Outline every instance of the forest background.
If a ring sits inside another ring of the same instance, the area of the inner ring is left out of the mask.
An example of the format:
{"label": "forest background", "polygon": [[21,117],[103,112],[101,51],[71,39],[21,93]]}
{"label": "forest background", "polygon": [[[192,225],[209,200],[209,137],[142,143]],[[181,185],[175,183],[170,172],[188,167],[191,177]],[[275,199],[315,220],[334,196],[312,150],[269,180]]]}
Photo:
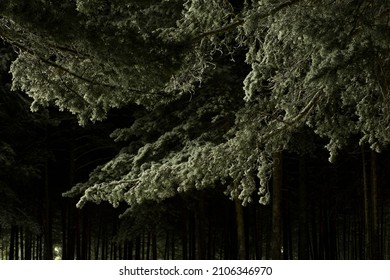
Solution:
{"label": "forest background", "polygon": [[390,66],[390,1],[346,0],[277,0],[273,1],[193,0],[112,0],[34,0],[30,1],[4,0],[0,2],[1,72],[0,101],[0,259],[380,259],[390,259],[389,226],[390,110],[389,80]]}

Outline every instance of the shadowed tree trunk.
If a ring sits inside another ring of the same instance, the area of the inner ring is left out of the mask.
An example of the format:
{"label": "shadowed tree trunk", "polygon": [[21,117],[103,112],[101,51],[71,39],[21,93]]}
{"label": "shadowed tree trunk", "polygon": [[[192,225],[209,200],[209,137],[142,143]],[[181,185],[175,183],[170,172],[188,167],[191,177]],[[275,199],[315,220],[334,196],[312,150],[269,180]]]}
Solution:
{"label": "shadowed tree trunk", "polygon": [[141,258],[141,237],[142,236],[138,235],[135,240],[135,254],[134,259],[136,260],[140,260]]}
{"label": "shadowed tree trunk", "polygon": [[206,205],[205,200],[205,198],[202,194],[197,202],[195,212],[195,231],[196,255],[196,259],[201,260],[207,259],[206,258],[206,251],[207,245],[206,247],[205,220],[206,222],[205,209]]}
{"label": "shadowed tree trunk", "polygon": [[[76,203],[76,200],[72,198],[73,199],[67,199],[63,208],[63,255],[63,259],[68,260],[72,260],[75,258],[76,240],[76,231],[77,215],[75,207]],[[75,143],[74,136],[70,134],[68,151],[69,153],[68,168],[68,185],[73,186],[75,182]]]}
{"label": "shadowed tree trunk", "polygon": [[157,238],[155,230],[153,230],[151,238],[152,238],[152,258],[153,260],[157,260]]}
{"label": "shadowed tree trunk", "polygon": [[172,231],[171,236],[171,244],[170,242],[171,248],[171,259],[173,260],[175,259],[176,251],[176,249],[175,251],[176,247],[175,240],[176,240],[175,235],[175,231]]}
{"label": "shadowed tree trunk", "polygon": [[236,222],[237,230],[237,234],[238,254],[238,258],[242,260],[246,259],[247,255],[246,251],[245,232],[244,211],[243,207],[240,200],[237,198],[234,200],[235,204]]}
{"label": "shadowed tree trunk", "polygon": [[283,196],[282,217],[282,222],[283,250],[283,259],[287,260],[293,258],[292,234],[292,227],[290,211],[289,200],[288,196],[289,196],[288,192],[286,192]]}
{"label": "shadowed tree trunk", "polygon": [[75,235],[76,228],[74,222],[75,224],[75,217],[76,213],[75,208],[74,210],[72,206],[73,198],[66,206],[66,218],[67,226],[65,232],[66,230],[66,254],[64,255],[64,259],[67,260],[74,260],[75,256]]}
{"label": "shadowed tree trunk", "polygon": [[188,236],[189,232],[188,209],[184,208],[182,212],[181,211],[183,224],[182,237],[182,259],[185,260],[189,259],[188,256],[188,250],[189,244],[188,240],[189,240]]}
{"label": "shadowed tree trunk", "polygon": [[81,259],[83,260],[87,260],[89,255],[89,244],[90,234],[91,236],[89,225],[88,216],[89,210],[88,212],[88,207],[84,207],[80,213],[82,221],[82,234],[81,239],[82,237],[81,244]]}
{"label": "shadowed tree trunk", "polygon": [[150,258],[151,241],[151,234],[150,229],[147,233],[146,250],[146,260],[149,260]]}
{"label": "shadowed tree trunk", "polygon": [[281,250],[282,246],[282,232],[281,217],[282,213],[281,208],[282,184],[283,184],[282,180],[283,176],[282,171],[282,152],[276,152],[273,156],[273,181],[272,188],[273,186],[272,197],[272,237],[271,252],[271,256],[273,260],[278,260],[282,258]]}
{"label": "shadowed tree trunk", "polygon": [[43,258],[43,236],[41,233],[38,237],[37,235],[37,254],[36,259],[38,260],[42,260]]}
{"label": "shadowed tree trunk", "polygon": [[45,164],[44,179],[44,219],[43,224],[44,246],[44,256],[43,256],[45,260],[53,260],[53,249],[52,226],[52,214],[50,193],[49,178],[49,164],[47,160],[46,160]]}
{"label": "shadowed tree trunk", "polygon": [[367,162],[366,159],[365,150],[363,146],[362,146],[361,150],[362,156],[362,165],[363,171],[362,169],[363,179],[363,192],[364,224],[364,258],[366,259],[370,259],[371,257],[371,252],[370,243],[371,239],[370,224],[369,226],[370,220],[369,221],[370,215],[369,216],[370,210],[369,192],[368,187],[367,166]]}
{"label": "shadowed tree trunk", "polygon": [[24,253],[25,251],[25,259],[27,260],[31,260],[32,258],[32,233],[28,230],[26,230],[25,233],[25,243],[24,241],[25,248]]}
{"label": "shadowed tree trunk", "polygon": [[16,247],[15,245],[17,237],[17,227],[12,225],[10,233],[9,251],[9,257],[8,255],[9,260],[14,260],[16,259],[15,248]]}
{"label": "shadowed tree trunk", "polygon": [[189,214],[188,218],[189,222],[188,221],[189,228],[188,226],[189,246],[189,255],[188,253],[189,259],[195,259],[196,257],[196,237],[195,230],[196,226],[195,219],[195,214],[190,211]]}
{"label": "shadowed tree trunk", "polygon": [[253,223],[254,224],[253,229],[255,252],[255,259],[257,260],[261,260],[263,251],[262,248],[263,236],[262,232],[263,234],[262,226],[263,228],[262,222],[260,219],[260,212],[258,207],[257,204],[254,208]]}
{"label": "shadowed tree trunk", "polygon": [[370,155],[371,157],[371,201],[372,213],[371,217],[372,221],[371,238],[371,259],[380,259],[381,253],[381,249],[380,242],[381,238],[379,232],[378,199],[378,191],[377,158],[377,154],[375,151],[371,151]]}
{"label": "shadowed tree trunk", "polygon": [[298,189],[299,197],[299,223],[298,228],[299,226],[298,233],[298,259],[305,260],[309,259],[308,225],[307,212],[307,195],[306,176],[307,168],[306,164],[306,160],[303,156],[299,160],[299,191]]}

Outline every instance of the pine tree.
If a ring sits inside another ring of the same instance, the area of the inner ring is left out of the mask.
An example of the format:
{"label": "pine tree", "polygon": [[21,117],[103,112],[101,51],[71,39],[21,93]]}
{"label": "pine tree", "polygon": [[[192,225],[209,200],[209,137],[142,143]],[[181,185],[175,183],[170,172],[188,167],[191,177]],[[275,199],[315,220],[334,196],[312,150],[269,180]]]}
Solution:
{"label": "pine tree", "polygon": [[299,132],[307,130],[326,141],[330,161],[334,161],[338,151],[357,138],[361,145],[368,144],[372,150],[379,151],[389,144],[389,65],[389,1],[345,0],[336,1],[322,0],[315,3],[306,0],[254,1],[225,1],[221,0],[129,1],[120,0],[111,2],[78,0],[70,1],[8,1],[0,3],[0,35],[18,50],[19,55],[12,65],[13,89],[21,89],[34,99],[33,110],[52,104],[77,115],[81,124],[104,119],[111,108],[122,107],[130,103],[138,105],[133,116],[137,119],[130,128],[118,129],[112,135],[116,140],[129,142],[115,158],[95,170],[88,181],[73,188],[67,195],[82,195],[79,206],[88,201],[98,202],[106,200],[116,206],[123,201],[131,206],[150,200],[160,201],[192,189],[210,188],[218,184],[225,185],[228,196],[240,199],[244,205],[252,201],[257,191],[261,203],[266,204],[272,200],[268,186],[272,173],[273,156],[286,150],[303,149],[294,139]]}

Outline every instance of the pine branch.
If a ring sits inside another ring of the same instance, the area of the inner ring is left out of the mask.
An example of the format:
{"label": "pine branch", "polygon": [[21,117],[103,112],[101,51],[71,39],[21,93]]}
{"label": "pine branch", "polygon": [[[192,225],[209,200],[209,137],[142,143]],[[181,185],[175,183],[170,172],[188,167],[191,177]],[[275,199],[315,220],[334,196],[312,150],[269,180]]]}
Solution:
{"label": "pine branch", "polygon": [[[233,30],[239,26],[243,25],[245,23],[245,19],[241,18],[241,19],[222,27],[217,29],[204,32],[193,38],[192,41],[198,41],[206,37],[223,33]],[[273,16],[274,15],[285,8],[291,7],[301,1],[302,0],[292,0],[284,3],[278,6],[267,13],[266,13],[259,17],[259,19],[263,19],[269,16]]]}
{"label": "pine branch", "polygon": [[8,35],[3,32],[0,32],[0,37],[1,37],[7,41],[12,45],[18,48],[22,51],[27,53],[37,58],[46,64],[61,70],[78,79],[90,84],[96,84],[105,87],[111,88],[115,88],[116,86],[95,81],[82,76],[70,70],[65,67],[54,62],[46,58],[34,51],[30,49],[21,43],[18,42]]}
{"label": "pine branch", "polygon": [[48,44],[48,46],[52,48],[60,51],[69,53],[76,56],[81,57],[92,58],[91,56],[80,52],[77,50],[73,49],[69,47],[57,45],[52,44]]}
{"label": "pine branch", "polygon": [[319,89],[314,95],[306,105],[297,115],[292,118],[288,120],[280,120],[278,121],[282,124],[281,126],[274,129],[272,131],[265,135],[260,138],[263,140],[267,140],[269,139],[278,133],[282,131],[288,126],[291,127],[298,125],[300,121],[308,116],[311,112],[317,103],[318,100],[322,93]]}
{"label": "pine branch", "polygon": [[[121,90],[130,91],[137,94],[144,95],[157,95],[166,96],[162,93],[157,92],[151,93],[138,89],[122,87],[122,86],[104,83],[99,82],[86,77],[75,72],[51,60],[46,58],[42,55],[22,44],[22,39],[14,38],[4,30],[0,30],[0,38],[1,38],[20,50],[33,56],[37,58],[42,62],[50,66],[58,69],[68,74],[73,77],[86,83],[103,87],[111,89],[117,89]],[[56,48],[60,50],[70,52],[74,54],[80,55],[80,53],[75,50],[65,47],[51,45],[49,44],[48,46]]]}
{"label": "pine branch", "polygon": [[87,83],[100,86],[109,88],[113,89],[117,87],[117,86],[109,84],[104,83],[100,83],[95,80],[90,79],[80,75],[70,70],[65,67],[50,60],[35,54],[36,58],[37,57],[43,62],[51,66],[61,70],[74,77]]}
{"label": "pine branch", "polygon": [[245,19],[241,19],[239,20],[221,28],[209,31],[202,33],[191,40],[194,41],[198,41],[204,38],[205,37],[214,35],[227,32],[232,30],[239,26],[244,24],[245,23]]}
{"label": "pine branch", "polygon": [[291,126],[293,126],[309,114],[316,104],[318,99],[319,99],[321,92],[322,91],[317,91],[317,92],[311,99],[303,109],[294,117],[290,120],[288,121],[284,121],[285,124]]}

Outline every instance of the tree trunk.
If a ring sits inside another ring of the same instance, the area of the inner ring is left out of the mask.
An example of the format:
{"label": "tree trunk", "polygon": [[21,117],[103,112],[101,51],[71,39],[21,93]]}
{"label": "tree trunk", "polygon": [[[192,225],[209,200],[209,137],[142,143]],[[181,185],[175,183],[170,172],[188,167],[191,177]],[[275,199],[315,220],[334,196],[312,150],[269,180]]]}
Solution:
{"label": "tree trunk", "polygon": [[245,231],[244,210],[240,200],[237,198],[234,200],[235,204],[236,222],[237,234],[238,254],[238,258],[242,260],[245,260],[247,256],[246,250],[245,233]]}
{"label": "tree trunk", "polygon": [[299,213],[298,246],[298,259],[303,260],[308,260],[309,258],[308,228],[307,209],[307,195],[306,176],[307,168],[306,164],[306,160],[303,156],[299,160],[299,191],[298,189],[299,197]]}
{"label": "tree trunk", "polygon": [[15,234],[14,238],[15,242],[15,258],[13,259],[18,260],[19,260],[19,226],[15,226],[15,230],[14,234]]}
{"label": "tree trunk", "polygon": [[196,249],[196,259],[198,260],[202,260],[206,259],[206,250],[205,231],[204,233],[205,227],[205,203],[204,198],[202,195],[197,203],[195,211],[195,227]]}
{"label": "tree trunk", "polygon": [[282,208],[282,215],[283,215],[282,219],[283,231],[282,229],[283,235],[282,233],[283,239],[283,259],[287,260],[293,258],[292,240],[292,236],[291,221],[289,205],[288,200],[288,195],[286,195],[282,198],[284,199],[284,204]]}
{"label": "tree trunk", "polygon": [[10,236],[9,249],[9,254],[8,259],[11,260],[15,260],[15,239],[16,233],[15,235],[16,230],[16,226],[11,226]]}
{"label": "tree trunk", "polygon": [[263,237],[262,233],[263,233],[262,227],[265,227],[262,225],[263,221],[259,220],[261,216],[259,212],[258,205],[255,205],[254,208],[253,222],[254,226],[253,225],[254,235],[255,257],[256,260],[261,260],[263,251],[262,248]]}
{"label": "tree trunk", "polygon": [[42,243],[43,237],[41,233],[38,237],[37,235],[37,250],[36,255],[37,253],[36,260],[42,260],[43,258],[43,241]]}
{"label": "tree trunk", "polygon": [[157,255],[157,237],[155,231],[155,229],[152,233],[152,258],[153,260],[157,260],[158,256]]}
{"label": "tree trunk", "polygon": [[44,219],[43,224],[44,246],[44,256],[43,256],[45,260],[53,260],[53,248],[52,229],[51,200],[50,196],[49,175],[49,164],[47,159],[45,163],[44,180]]}
{"label": "tree trunk", "polygon": [[263,216],[266,222],[265,223],[267,226],[265,230],[265,239],[264,237],[265,243],[265,259],[267,259],[267,260],[272,258],[272,246],[273,242],[272,237],[273,230],[272,229],[272,222],[273,218],[272,213],[272,209],[271,207],[271,211],[269,214],[267,210],[267,214],[265,217]]}
{"label": "tree trunk", "polygon": [[62,240],[62,257],[61,255],[62,260],[66,260],[67,258],[68,253],[67,251],[68,247],[67,240],[67,231],[68,233],[67,226],[68,228],[67,219],[67,202],[65,201],[64,200],[61,206],[61,214]]}
{"label": "tree trunk", "polygon": [[133,259],[133,246],[134,242],[133,241],[129,241],[128,244],[128,259],[131,260]]}
{"label": "tree trunk", "polygon": [[25,260],[31,260],[32,258],[32,233],[28,230],[26,230],[25,235],[25,240],[24,244],[25,246]]}
{"label": "tree trunk", "polygon": [[363,146],[362,147],[362,152],[361,150],[362,155],[363,181],[363,194],[364,216],[364,258],[366,259],[370,259],[371,257],[371,253],[370,242],[371,240],[370,223],[369,217],[370,219],[370,209],[369,192],[368,188],[367,165],[365,150]]}
{"label": "tree trunk", "polygon": [[282,165],[282,152],[276,152],[273,156],[273,181],[272,188],[273,186],[272,197],[272,237],[271,252],[271,256],[273,260],[277,260],[282,259],[281,248],[282,250],[282,233],[281,218],[282,214],[281,207],[282,186],[283,182]]}
{"label": "tree trunk", "polygon": [[[76,215],[77,215],[75,207],[76,202],[75,199],[67,199],[64,208],[64,217],[63,226],[65,226],[63,234],[63,259],[68,260],[74,260],[75,256],[76,230],[76,226],[77,220]],[[69,188],[73,186],[75,182],[75,174],[76,170],[75,165],[75,141],[73,135],[72,135],[69,142],[69,160],[68,165],[69,169],[68,174],[68,182]]]}
{"label": "tree trunk", "polygon": [[189,228],[188,209],[184,208],[182,212],[183,229],[182,232],[182,259],[185,260],[189,259],[188,256],[188,243],[189,237],[188,239]]}
{"label": "tree trunk", "polygon": [[[99,258],[99,253],[101,249],[102,237],[102,216],[100,211],[98,208],[99,217],[98,224],[97,235],[95,239],[95,259],[98,260]],[[126,257],[125,259],[127,259]]]}
{"label": "tree trunk", "polygon": [[76,212],[75,227],[75,235],[76,253],[76,258],[77,260],[81,260],[82,259],[81,254],[81,231],[82,223],[81,219],[82,219],[81,215],[81,211],[80,209],[76,209],[75,214]]}
{"label": "tree trunk", "polygon": [[25,259],[25,253],[24,249],[25,249],[24,243],[25,243],[23,227],[20,227],[20,236],[19,234],[20,240],[20,259],[23,260]]}
{"label": "tree trunk", "polygon": [[80,214],[82,219],[82,234],[81,253],[81,259],[83,260],[87,260],[88,258],[88,253],[90,233],[88,217],[88,207],[84,207],[81,212]]}
{"label": "tree trunk", "polygon": [[151,232],[149,231],[148,230],[147,234],[146,255],[146,260],[150,260],[150,256],[151,242]]}
{"label": "tree trunk", "polygon": [[141,258],[141,238],[139,235],[136,237],[135,244],[135,255],[134,259],[136,260],[140,260]]}
{"label": "tree trunk", "polygon": [[171,259],[174,260],[175,260],[176,251],[175,248],[176,250],[175,237],[175,231],[172,231],[171,238]]}
{"label": "tree trunk", "polygon": [[377,154],[375,151],[371,151],[371,201],[372,213],[371,217],[372,221],[371,238],[371,259],[379,259],[381,254],[380,237],[379,231],[378,202],[378,188],[377,165]]}

